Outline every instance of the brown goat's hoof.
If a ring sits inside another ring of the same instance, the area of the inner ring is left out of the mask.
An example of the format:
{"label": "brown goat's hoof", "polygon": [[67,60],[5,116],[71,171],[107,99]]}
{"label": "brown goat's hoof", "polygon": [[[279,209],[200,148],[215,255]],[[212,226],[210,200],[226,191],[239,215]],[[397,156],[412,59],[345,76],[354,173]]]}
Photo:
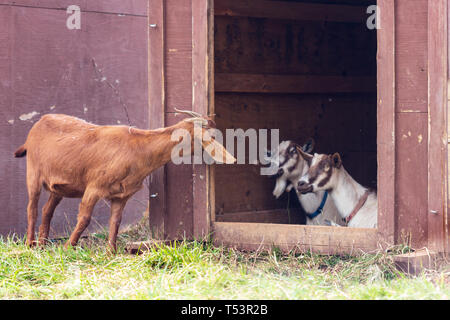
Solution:
{"label": "brown goat's hoof", "polygon": [[77,245],[72,244],[68,241],[69,242],[66,242],[64,246],[64,250],[68,250],[70,248],[74,250],[77,248],[75,246]]}
{"label": "brown goat's hoof", "polygon": [[47,239],[40,239],[38,243],[38,246],[41,248],[43,248],[50,244],[52,244],[50,243],[52,242]]}
{"label": "brown goat's hoof", "polygon": [[35,248],[37,246],[37,242],[34,240],[32,241],[27,241],[26,244],[29,248]]}

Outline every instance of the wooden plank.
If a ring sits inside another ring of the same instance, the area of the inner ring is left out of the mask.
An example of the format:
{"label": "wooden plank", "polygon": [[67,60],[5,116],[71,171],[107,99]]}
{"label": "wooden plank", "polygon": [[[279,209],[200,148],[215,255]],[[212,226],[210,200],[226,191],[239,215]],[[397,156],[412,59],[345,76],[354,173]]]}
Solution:
{"label": "wooden plank", "polygon": [[377,249],[377,233],[376,229],[364,229],[316,226],[286,225],[282,224],[238,223],[216,222],[213,224],[214,240],[216,245],[221,245],[233,247],[243,250],[269,250],[274,246],[285,252],[294,250],[299,252],[312,251],[324,254],[347,254],[356,255],[363,252],[370,252]]}
{"label": "wooden plank", "polygon": [[[215,120],[215,49],[215,27],[214,4],[214,0],[209,0],[208,25],[208,40],[209,46],[208,59],[209,63],[208,64],[208,78],[209,84],[208,91],[208,111],[209,115]],[[211,232],[212,222],[216,221],[215,220],[215,203],[216,181],[216,165],[208,166],[207,171],[209,181],[208,184],[208,196],[209,222],[209,227]]]}
{"label": "wooden plank", "polygon": [[446,225],[448,211],[447,202],[447,177],[448,173],[447,162],[447,149],[448,145],[447,122],[447,90],[448,36],[447,31],[448,27],[447,12],[448,0],[428,0],[428,58],[429,62],[428,79],[429,84],[428,89],[428,128],[429,132],[428,139],[428,247],[437,252],[444,252],[448,237]]}
{"label": "wooden plank", "polygon": [[[213,43],[210,36],[212,32],[212,28],[213,1],[207,0],[200,0],[196,1],[192,1],[192,48],[192,84],[193,88],[192,99],[192,110],[206,116],[209,112],[209,106],[210,102],[213,98],[211,96],[213,85],[211,81],[214,77],[213,72]],[[194,227],[193,234],[195,238],[201,239],[210,234],[210,213],[211,211],[209,197],[210,199],[209,191],[210,177],[208,167],[204,164],[193,164],[193,213]]]}
{"label": "wooden plank", "polygon": [[426,247],[428,234],[427,229],[427,195],[426,191],[428,186],[427,173],[428,154],[427,149],[428,132],[427,123],[427,114],[423,113],[401,113],[397,114],[396,127],[396,155],[397,159],[396,166],[396,189],[395,200],[397,205],[396,212],[397,221],[396,225],[397,237],[397,243],[406,243],[415,248]]}
{"label": "wooden plank", "polygon": [[[174,116],[174,108],[192,110],[192,4],[190,0],[165,0],[165,66],[165,90],[166,116],[165,125],[170,126],[180,121],[184,117]],[[186,164],[176,165],[169,163],[166,167],[166,198],[165,231],[167,239],[191,238],[193,234],[193,166]]]}
{"label": "wooden plank", "polygon": [[342,23],[325,23],[306,21],[259,19],[244,17],[237,17],[215,16],[214,27],[215,73],[222,73],[307,75],[362,76],[376,75],[376,32],[356,24]]}
{"label": "wooden plank", "polygon": [[[149,99],[149,126],[151,130],[165,126],[165,110],[166,106],[165,95],[165,80],[164,59],[165,55],[164,38],[164,0],[150,0],[148,11],[148,24],[155,24],[156,28],[148,27],[148,55]],[[150,198],[149,219],[149,223],[153,238],[165,238],[165,224],[164,224],[166,209],[166,167],[164,166],[151,174],[149,178],[149,194]]]}
{"label": "wooden plank", "polygon": [[325,4],[301,3],[277,1],[258,1],[256,5],[254,1],[248,0],[216,0],[214,14],[228,16],[241,16],[263,18],[320,21],[346,22],[359,23],[365,23],[367,18],[366,10],[368,6],[356,6]]}
{"label": "wooden plank", "polygon": [[257,223],[287,224],[305,224],[304,212],[303,214],[300,208],[291,208],[290,211],[283,209],[273,210],[255,211],[245,212],[229,213],[220,215],[216,215],[215,222],[234,222]]}
{"label": "wooden plank", "polygon": [[[148,128],[148,72],[147,68],[148,62],[147,58],[148,52],[148,30],[146,17],[127,16],[121,17],[114,15],[87,12],[85,16],[86,29],[80,29],[86,36],[85,44],[88,56],[84,70],[85,78],[84,87],[86,94],[86,105],[87,111],[82,112],[91,116],[94,121],[101,124],[120,124],[136,126],[140,128]],[[102,105],[112,106],[108,108],[98,108]],[[80,72],[74,65],[74,72]],[[79,46],[79,43],[73,43],[72,46]],[[128,72],[121,70],[125,66]],[[65,32],[70,34],[74,30]],[[115,112],[110,112],[112,107]],[[74,48],[75,52],[80,49]]]}
{"label": "wooden plank", "polygon": [[71,0],[11,0],[2,2],[15,6],[20,6],[32,8],[41,8],[65,10],[72,5],[76,5],[80,8],[82,12],[92,12],[123,15],[147,16],[147,4],[148,0],[130,0],[126,1],[120,0],[97,0],[93,1],[83,0],[79,0],[75,1]]}
{"label": "wooden plank", "polygon": [[175,112],[174,108],[191,110],[192,106],[192,13],[191,0],[165,0],[166,9],[165,14],[165,66],[166,96],[166,112]]}
{"label": "wooden plank", "polygon": [[149,2],[148,0],[129,0],[125,1],[121,0],[100,0],[90,1],[88,0],[86,4],[87,11],[91,11],[109,13],[115,13],[123,15],[130,15],[147,16],[147,9]]}
{"label": "wooden plank", "polygon": [[[0,50],[0,106],[1,110],[0,133],[0,146],[3,151],[1,155],[0,169],[3,173],[0,179],[0,201],[3,209],[0,213],[0,218],[2,222],[0,225],[0,234],[5,235],[9,233],[23,233],[26,226],[26,190],[25,175],[26,161],[16,161],[11,156],[17,146],[23,143],[23,133],[17,132],[14,127],[14,123],[18,121],[15,117],[13,89],[13,81],[14,67],[12,62],[14,35],[12,8],[7,6],[0,6]],[[19,134],[19,138],[15,137]]]}
{"label": "wooden plank", "polygon": [[[192,164],[184,164],[176,165],[170,161],[166,166],[166,199],[165,226],[166,239],[174,240],[177,239],[191,239],[193,235],[193,168]],[[166,126],[170,126],[175,124],[186,116],[176,116],[172,113],[166,113]],[[167,86],[171,85],[169,82]]]}
{"label": "wooden plank", "polygon": [[2,1],[7,3],[12,6],[23,6],[31,8],[37,8],[58,9],[63,10],[67,9],[71,5],[75,5],[79,6],[82,10],[86,10],[87,6],[87,0],[79,0],[75,1],[71,0],[12,0]]}
{"label": "wooden plank", "polygon": [[378,128],[377,133],[378,175],[378,231],[382,240],[388,244],[394,244],[395,238],[396,211],[395,208],[395,174],[396,170],[395,155],[396,146],[395,141],[395,112],[396,100],[395,67],[395,5],[394,0],[385,0],[383,1],[378,1],[381,21],[381,29],[378,30],[378,53],[377,57],[378,73],[377,77],[378,97],[377,124]]}
{"label": "wooden plank", "polygon": [[[395,45],[396,65],[395,74],[397,91],[396,96],[397,103],[396,108],[396,112],[427,112],[427,73],[428,65],[427,42],[427,0],[398,0],[395,6],[395,22],[398,26],[395,32]],[[391,16],[392,11],[384,9],[381,15],[381,19],[385,19]],[[381,1],[382,7],[386,5]],[[388,17],[383,17],[383,15],[388,15]]]}
{"label": "wooden plank", "polygon": [[353,77],[331,76],[314,76],[292,75],[273,75],[255,74],[215,73],[215,92],[235,92],[258,93],[347,93],[366,92],[364,93],[374,92],[375,88],[374,84],[376,80],[375,77]]}

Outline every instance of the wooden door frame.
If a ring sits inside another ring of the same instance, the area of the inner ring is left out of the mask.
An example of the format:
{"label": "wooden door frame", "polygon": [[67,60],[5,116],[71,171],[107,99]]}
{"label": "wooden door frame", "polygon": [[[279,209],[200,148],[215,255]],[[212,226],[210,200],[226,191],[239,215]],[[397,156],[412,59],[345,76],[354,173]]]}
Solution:
{"label": "wooden door frame", "polygon": [[[377,56],[378,72],[377,76],[378,96],[377,117],[378,139],[378,172],[379,190],[379,208],[378,229],[353,228],[349,229],[320,226],[289,225],[258,223],[216,222],[214,218],[214,191],[214,174],[209,175],[210,192],[207,194],[208,212],[214,242],[219,245],[225,245],[247,250],[254,250],[269,249],[275,245],[284,251],[295,250],[311,250],[323,253],[350,254],[355,254],[362,251],[367,252],[394,244],[395,238],[395,185],[395,40],[395,27],[394,0],[378,0],[380,9],[384,14],[380,15],[382,28],[377,33],[379,47]],[[203,7],[203,14],[208,15],[209,27],[209,36],[202,36],[203,41],[209,41],[211,46],[199,45],[199,47],[209,47],[208,54],[203,57],[212,61],[214,57],[213,52],[214,34],[213,27],[214,21],[213,0],[201,0],[209,3],[209,11]],[[214,69],[210,68],[208,72],[209,87],[208,94],[202,98],[209,100],[209,110],[214,110]]]}
{"label": "wooden door frame", "polygon": [[395,126],[396,96],[395,57],[395,0],[378,0],[377,3],[380,14],[380,27],[377,31],[378,52],[377,53],[377,91],[378,95],[377,114],[377,141],[378,177],[377,181],[378,197],[378,233],[380,241],[388,244],[394,244],[396,239],[395,231],[396,229],[395,201],[396,187],[396,130]]}
{"label": "wooden door frame", "polygon": [[[192,110],[203,115],[214,114],[214,45],[213,36],[214,0],[192,0],[192,85],[193,89],[192,100]],[[214,180],[214,167],[203,164],[199,165],[193,164],[193,236],[197,239],[203,239],[211,234],[211,220],[214,210],[214,196],[213,192]]]}

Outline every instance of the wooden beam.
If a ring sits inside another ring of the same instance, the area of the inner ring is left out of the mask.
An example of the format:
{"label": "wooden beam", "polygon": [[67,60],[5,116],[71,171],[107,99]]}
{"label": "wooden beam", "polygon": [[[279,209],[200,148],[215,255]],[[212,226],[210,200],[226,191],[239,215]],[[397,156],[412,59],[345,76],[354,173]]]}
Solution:
{"label": "wooden beam", "polygon": [[229,92],[252,93],[342,93],[365,92],[375,92],[376,88],[376,81],[375,77],[366,76],[362,77],[324,76],[294,75],[276,75],[254,74],[218,73],[215,76],[215,92]]}
{"label": "wooden beam", "polygon": [[[165,126],[165,109],[166,105],[165,96],[165,71],[164,67],[165,63],[164,46],[164,0],[153,0],[149,1],[148,14],[148,25],[154,26],[148,28],[148,57],[149,61],[148,65],[149,107],[149,125],[150,129],[160,128]],[[149,192],[150,196],[149,221],[152,234],[155,238],[165,238],[166,196],[166,170],[165,166],[156,170],[150,175]]]}
{"label": "wooden beam", "polygon": [[215,222],[213,226],[214,244],[228,246],[243,250],[269,250],[274,246],[286,253],[293,250],[299,252],[312,251],[324,254],[345,254],[356,255],[373,251],[377,249],[377,229],[367,229],[336,227],[292,225],[276,224],[246,223],[237,223]]}
{"label": "wooden beam", "polygon": [[[192,110],[203,115],[209,114],[209,107],[211,99],[213,74],[213,42],[210,37],[212,32],[213,16],[213,1],[209,0],[197,0],[192,2],[192,84],[193,88],[192,99]],[[210,213],[209,190],[210,181],[209,168],[204,164],[193,164],[193,234],[195,238],[201,239],[210,234]]]}
{"label": "wooden beam", "polygon": [[447,158],[447,149],[448,145],[447,140],[447,92],[448,36],[447,32],[448,26],[447,8],[448,0],[428,0],[428,117],[428,128],[429,132],[428,147],[428,247],[437,252],[444,252],[448,243],[448,231],[446,224],[448,211],[447,202],[447,181],[448,177]]}
{"label": "wooden beam", "polygon": [[182,241],[172,240],[149,240],[147,241],[139,241],[127,243],[125,247],[125,252],[129,253],[130,254],[140,254],[144,252],[148,251],[152,249],[156,249],[156,250],[162,247],[163,246],[172,246],[176,244],[176,243],[180,243]]}
{"label": "wooden beam", "polygon": [[393,245],[396,239],[395,233],[396,227],[395,195],[396,191],[395,177],[396,171],[396,140],[395,129],[396,90],[395,67],[395,5],[394,0],[383,0],[378,2],[381,20],[380,22],[381,28],[378,32],[377,78],[378,96],[377,119],[377,146],[378,168],[378,227],[380,238],[388,245]]}
{"label": "wooden beam", "polygon": [[405,273],[417,276],[426,269],[430,270],[436,270],[438,265],[438,261],[439,257],[435,252],[431,252],[425,249],[415,252],[407,253],[399,255],[394,256],[393,259],[396,266],[399,270]]}
{"label": "wooden beam", "polygon": [[234,222],[257,223],[263,223],[286,224],[300,224],[301,220],[301,217],[298,210],[293,210],[289,213],[287,209],[278,209],[274,210],[254,211],[247,212],[225,213],[220,215],[216,215],[215,222]]}
{"label": "wooden beam", "polygon": [[368,16],[366,12],[367,6],[355,6],[327,4],[298,3],[277,1],[259,1],[257,2],[249,0],[216,0],[214,14],[220,16],[237,16],[261,18],[297,20],[316,21],[346,22],[357,23],[366,23]]}

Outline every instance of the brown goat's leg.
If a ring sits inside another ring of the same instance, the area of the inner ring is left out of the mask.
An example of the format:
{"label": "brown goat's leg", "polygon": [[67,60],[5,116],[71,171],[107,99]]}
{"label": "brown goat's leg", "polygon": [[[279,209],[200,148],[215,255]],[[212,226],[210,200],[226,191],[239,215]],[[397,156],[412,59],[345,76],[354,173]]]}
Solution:
{"label": "brown goat's leg", "polygon": [[122,217],[122,214],[128,198],[126,199],[115,199],[111,201],[111,215],[109,225],[109,234],[108,241],[109,247],[112,253],[116,253],[116,244],[117,236]]}
{"label": "brown goat's leg", "polygon": [[28,187],[29,199],[27,209],[27,224],[28,222],[27,231],[27,239],[26,244],[31,247],[35,245],[34,240],[34,236],[36,221],[38,214],[38,203],[40,195],[41,188],[38,184],[33,182],[34,183],[27,183]]}
{"label": "brown goat's leg", "polygon": [[66,242],[65,247],[66,248],[69,246],[76,246],[81,235],[90,223],[92,212],[96,203],[100,198],[97,194],[86,190],[86,191],[79,206],[79,212],[77,218],[77,224],[68,241]]}
{"label": "brown goat's leg", "polygon": [[44,245],[46,240],[48,240],[50,225],[51,220],[53,216],[54,212],[55,209],[62,199],[62,197],[57,195],[53,193],[50,193],[49,199],[43,208],[42,213],[42,220],[41,225],[39,229],[39,245],[42,246]]}
{"label": "brown goat's leg", "polygon": [[36,221],[38,213],[38,206],[39,194],[35,195],[33,195],[29,200],[27,210],[27,218],[28,222],[27,233],[27,245],[31,247],[35,245],[34,240],[34,236]]}

